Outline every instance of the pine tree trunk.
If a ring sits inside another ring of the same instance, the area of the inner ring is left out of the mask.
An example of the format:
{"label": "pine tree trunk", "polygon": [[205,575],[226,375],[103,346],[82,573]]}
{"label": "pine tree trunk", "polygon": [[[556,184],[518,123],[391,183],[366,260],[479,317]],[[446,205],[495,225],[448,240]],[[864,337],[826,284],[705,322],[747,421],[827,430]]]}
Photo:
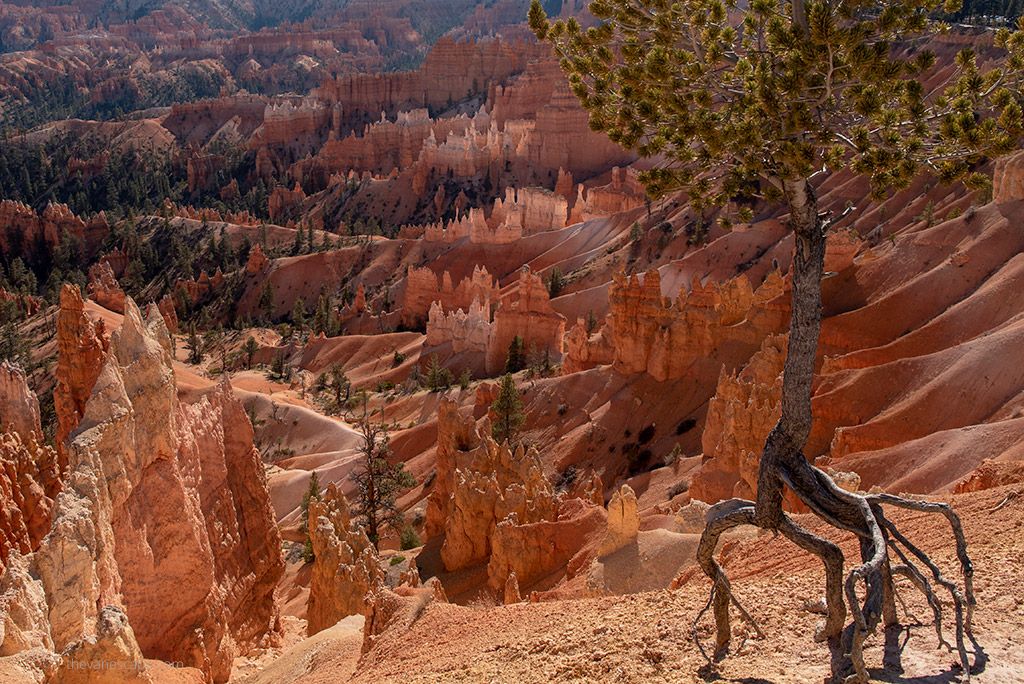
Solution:
{"label": "pine tree trunk", "polygon": [[[787,356],[784,368],[780,419],[768,436],[759,466],[755,512],[756,525],[775,530],[782,522],[783,483],[779,478],[779,466],[790,466],[798,459],[803,459],[802,450],[809,436],[812,422],[811,407],[811,394],[818,340],[821,324],[821,283],[826,242],[818,212],[817,196],[807,179],[783,180],[784,194],[790,210],[789,225],[795,236],[794,254],[792,267],[791,322]],[[797,464],[791,471],[801,470]]]}

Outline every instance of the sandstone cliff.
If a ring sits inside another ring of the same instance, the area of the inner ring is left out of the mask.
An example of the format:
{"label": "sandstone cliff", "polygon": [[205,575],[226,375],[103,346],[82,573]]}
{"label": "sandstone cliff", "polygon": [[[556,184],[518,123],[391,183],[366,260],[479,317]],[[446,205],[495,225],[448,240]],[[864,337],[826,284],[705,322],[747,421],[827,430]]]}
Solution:
{"label": "sandstone cliff", "polygon": [[[252,442],[252,429],[243,409],[226,382],[190,406],[178,403],[167,331],[155,306],[146,320],[128,298],[123,325],[113,333],[97,376],[68,375],[74,359],[82,357],[83,348],[101,349],[94,337],[89,345],[62,344],[61,368],[71,417],[81,421],[71,431],[66,447],[68,461],[64,488],[54,504],[52,528],[27,563],[36,570],[4,580],[22,589],[19,595],[45,597],[44,621],[27,618],[36,614],[24,606],[8,609],[18,639],[2,647],[18,650],[27,643],[62,650],[97,635],[103,639],[107,605],[122,608],[138,646],[122,632],[119,641],[149,657],[200,667],[214,681],[226,681],[233,657],[271,638],[277,628],[277,610],[272,593],[283,570],[280,541],[269,500],[263,468]],[[70,308],[60,316],[66,331],[84,317],[75,288],[65,288],[63,299]],[[83,394],[83,379],[95,383],[80,413],[72,402]]]}
{"label": "sandstone cliff", "polygon": [[61,455],[61,471],[68,465],[64,446],[68,437],[81,421],[87,401],[106,359],[108,343],[102,326],[94,323],[86,316],[80,290],[75,285],[65,284],[61,290],[60,311],[56,322],[57,331],[58,353],[54,401],[58,422],[56,433],[57,450]]}

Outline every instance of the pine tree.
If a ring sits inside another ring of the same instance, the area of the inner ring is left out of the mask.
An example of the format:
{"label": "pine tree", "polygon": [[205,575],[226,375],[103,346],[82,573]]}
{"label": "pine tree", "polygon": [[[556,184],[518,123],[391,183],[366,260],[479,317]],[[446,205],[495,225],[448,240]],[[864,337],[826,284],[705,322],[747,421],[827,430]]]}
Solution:
{"label": "pine tree", "polygon": [[428,362],[428,366],[424,378],[426,388],[431,391],[436,391],[449,388],[454,380],[453,374],[440,363],[437,354],[432,354]]}
{"label": "pine tree", "polygon": [[273,285],[268,278],[263,284],[259,301],[259,308],[262,312],[262,316],[265,321],[270,321],[274,311],[274,290]]}
{"label": "pine tree", "polygon": [[302,497],[301,504],[301,519],[299,531],[303,538],[303,545],[301,556],[305,562],[310,563],[315,560],[315,555],[313,549],[309,528],[309,510],[310,502],[315,500],[320,502],[322,494],[318,473],[314,470],[311,474],[308,486]]}
{"label": "pine tree", "polygon": [[492,435],[499,444],[505,442],[512,443],[525,421],[522,402],[513,377],[509,372],[503,376],[497,397],[490,407],[495,416],[492,426]]}
{"label": "pine tree", "polygon": [[253,357],[259,350],[259,345],[251,335],[243,345],[242,350],[246,357],[247,362],[246,366],[248,370],[252,368]]}
{"label": "pine tree", "polygon": [[340,363],[334,363],[330,369],[330,386],[334,393],[335,404],[339,407],[346,406],[349,401],[352,387],[351,382],[346,376]]}
{"label": "pine tree", "polygon": [[[761,454],[754,502],[735,501],[709,518],[698,552],[698,563],[713,582],[712,598],[719,651],[730,642],[729,605],[736,600],[713,552],[722,533],[745,523],[777,532],[822,559],[826,569],[827,618],[819,633],[832,648],[834,675],[841,678],[851,666],[860,682],[869,679],[861,648],[883,619],[887,627],[896,623],[890,552],[894,546],[914,577],[924,577],[896,545],[904,545],[895,525],[881,516],[883,505],[939,512],[954,522],[966,593],[955,591],[957,644],[965,672],[969,670],[963,638],[966,613],[974,602],[962,533],[950,507],[889,496],[842,493],[829,475],[811,465],[801,453],[811,431],[811,395],[821,318],[821,289],[826,233],[834,219],[821,212],[811,177],[822,171],[848,170],[869,180],[872,201],[908,187],[922,169],[947,183],[959,180],[973,190],[989,182],[976,168],[981,160],[1013,151],[1024,130],[1021,102],[1024,83],[1024,32],[995,31],[993,43],[1007,54],[982,74],[975,51],[967,47],[939,74],[935,55],[923,47],[928,38],[944,28],[929,17],[959,9],[960,0],[855,0],[774,2],[770,0],[678,0],[672,3],[643,0],[594,0],[588,9],[601,23],[584,31],[575,19],[550,23],[539,1],[532,1],[528,23],[539,39],[551,41],[572,89],[590,115],[590,127],[643,156],[664,160],[640,176],[651,196],[683,191],[697,217],[744,197],[784,203],[794,237],[791,326],[782,387],[781,415]],[[853,570],[844,589],[841,547],[796,525],[782,509],[784,487],[832,526],[859,536],[864,564]],[[753,220],[752,209],[745,203],[734,214],[741,221]],[[848,598],[855,623],[844,633]],[[727,228],[733,218],[723,211],[719,221]],[[928,82],[941,83],[937,92],[928,91]],[[863,585],[863,599],[857,599],[856,585]]]}
{"label": "pine tree", "polygon": [[186,346],[189,351],[189,355],[188,359],[191,364],[196,365],[201,364],[203,357],[203,344],[197,332],[195,321],[189,323],[188,332],[188,336],[186,342]]}
{"label": "pine tree", "polygon": [[297,297],[295,301],[291,315],[291,322],[297,327],[301,328],[305,326],[306,312],[304,304],[301,297]]}
{"label": "pine tree", "polygon": [[397,506],[396,500],[399,493],[416,485],[414,477],[406,470],[402,462],[392,463],[389,435],[385,426],[371,421],[365,414],[359,424],[362,440],[359,450],[359,467],[350,477],[357,489],[353,510],[354,517],[359,523],[375,548],[379,548],[384,525],[388,525],[393,533],[399,533],[403,528],[404,519]]}
{"label": "pine tree", "polygon": [[507,373],[515,373],[524,369],[527,363],[527,357],[523,338],[517,334],[513,339],[509,346],[505,369]]}

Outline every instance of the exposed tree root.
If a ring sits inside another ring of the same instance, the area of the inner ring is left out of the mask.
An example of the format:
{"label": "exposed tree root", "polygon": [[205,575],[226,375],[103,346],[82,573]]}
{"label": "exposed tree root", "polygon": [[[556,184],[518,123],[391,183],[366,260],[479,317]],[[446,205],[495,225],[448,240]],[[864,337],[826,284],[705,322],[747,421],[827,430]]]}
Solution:
{"label": "exposed tree root", "polygon": [[[845,655],[854,672],[846,682],[867,682],[869,677],[863,654],[864,642],[874,633],[881,621],[886,627],[897,623],[895,576],[905,577],[923,594],[933,612],[933,621],[939,645],[954,650],[943,636],[941,605],[932,587],[932,581],[949,591],[955,611],[956,650],[960,657],[965,682],[969,679],[970,664],[964,636],[969,635],[975,603],[972,580],[973,570],[959,518],[947,504],[911,500],[886,494],[860,495],[840,490],[826,474],[808,464],[805,471],[795,477],[782,468],[780,479],[821,518],[838,529],[855,534],[860,539],[861,561],[843,578],[843,554],[837,545],[802,528],[783,512],[773,528],[758,523],[754,502],[734,498],[710,508],[696,558],[706,575],[714,581],[708,603],[700,612],[694,625],[694,637],[704,657],[710,661],[697,636],[697,623],[712,606],[717,628],[716,655],[726,652],[731,636],[729,604],[735,605],[762,637],[762,631],[739,602],[724,571],[713,555],[722,533],[741,525],[754,525],[781,533],[799,546],[822,559],[825,570],[827,618],[816,633],[815,640],[838,638],[843,632],[847,609],[852,616]],[[950,522],[961,567],[963,590],[945,576],[931,558],[912,543],[883,512],[885,506],[943,515]],[[811,480],[818,486],[812,489],[801,488],[799,483]],[[931,582],[918,563],[931,574]],[[853,511],[860,517],[854,525]]]}

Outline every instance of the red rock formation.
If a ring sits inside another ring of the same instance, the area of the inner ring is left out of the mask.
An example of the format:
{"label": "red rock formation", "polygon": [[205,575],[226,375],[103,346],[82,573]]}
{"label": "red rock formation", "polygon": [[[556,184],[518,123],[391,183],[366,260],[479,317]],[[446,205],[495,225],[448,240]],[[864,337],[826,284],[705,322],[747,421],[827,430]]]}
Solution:
{"label": "red rock formation", "polygon": [[279,185],[275,187],[268,200],[268,210],[271,221],[278,220],[292,207],[297,205],[306,199],[306,195],[297,182],[294,189],[289,191],[284,187]]}
{"label": "red rock formation", "polygon": [[533,350],[540,355],[548,353],[552,359],[559,358],[563,351],[563,339],[565,331],[565,317],[552,309],[548,292],[539,275],[532,273],[528,267],[523,267],[520,272],[517,289],[514,295],[502,299],[494,315],[494,321],[488,341],[486,364],[488,374],[494,374],[504,367],[509,346],[517,334],[522,338],[527,351]]}
{"label": "red rock formation", "polygon": [[17,306],[17,310],[27,316],[33,315],[40,310],[42,303],[42,299],[28,294],[22,294],[9,292],[0,286],[0,302],[12,302]]}
{"label": "red rock formation", "polygon": [[1001,462],[985,459],[970,475],[956,484],[953,491],[957,494],[984,490],[995,487],[1024,482],[1024,463],[1018,462]]}
{"label": "red rock formation", "polygon": [[729,340],[751,346],[759,345],[767,334],[783,329],[788,321],[788,302],[781,300],[784,284],[777,272],[769,275],[755,292],[744,275],[722,284],[710,283],[705,286],[695,279],[688,293],[681,293],[674,302],[662,297],[659,271],[652,270],[645,273],[642,284],[638,276],[617,273],[609,292],[611,311],[609,322],[616,369],[624,373],[647,372],[660,381],[681,377],[695,360],[712,355],[723,341]]}
{"label": "red rock formation", "polygon": [[539,455],[534,448],[524,451],[520,445],[514,452],[506,445],[498,445],[488,435],[490,427],[487,421],[478,433],[473,421],[461,418],[453,400],[443,400],[439,408],[437,460],[437,477],[428,501],[425,530],[429,536],[444,535],[440,556],[450,572],[487,561],[489,585],[497,591],[505,587],[511,574],[515,574],[519,584],[525,586],[569,566],[572,573],[586,567],[585,557],[592,558],[606,532],[604,509],[590,498],[578,498],[576,493],[556,496],[544,475]]}
{"label": "red rock formation", "polygon": [[74,215],[66,205],[49,203],[40,215],[23,203],[3,199],[0,203],[0,248],[6,253],[11,254],[12,246],[19,245],[20,254],[24,256],[41,240],[52,250],[58,246],[65,231],[71,236],[79,240],[85,254],[92,254],[109,232],[109,227],[102,212],[86,222]]}
{"label": "red rock formation", "polygon": [[125,294],[116,279],[109,263],[105,260],[96,263],[89,270],[88,296],[101,306],[117,313],[124,313],[125,301]]}
{"label": "red rock formation", "polygon": [[20,367],[12,365],[5,360],[0,365],[0,431],[17,433],[26,441],[32,434],[37,439],[42,439],[39,402],[34,392],[29,389],[25,372]]}
{"label": "red rock formation", "polygon": [[1001,203],[1024,198],[1024,152],[1018,152],[1000,159],[996,163],[996,167],[993,177],[993,201]]}
{"label": "red rock formation", "polygon": [[637,171],[631,168],[616,168],[611,171],[611,180],[607,185],[589,188],[586,193],[584,202],[577,200],[573,209],[573,222],[582,221],[626,211],[644,206],[646,199],[646,190],[637,178]]}
{"label": "red rock formation", "polygon": [[489,303],[499,301],[500,290],[484,266],[475,266],[472,275],[460,281],[458,286],[453,287],[452,280],[447,271],[442,274],[440,285],[434,272],[427,268],[414,269],[410,264],[407,273],[404,302],[402,312],[402,322],[407,328],[414,329],[424,325],[434,302],[438,302],[443,311],[451,313],[459,309],[468,312],[475,299],[483,306],[487,306],[489,320]]}
{"label": "red rock formation", "polygon": [[4,361],[0,366],[0,425],[3,433],[0,437],[0,567],[6,567],[10,554],[15,551],[24,554],[34,551],[50,528],[50,512],[53,501],[60,489],[57,452],[53,449],[39,444],[42,436],[38,399],[28,386],[24,371]]}
{"label": "red rock formation", "polygon": [[454,242],[466,238],[476,244],[510,244],[525,236],[564,228],[568,219],[568,203],[562,195],[538,187],[529,187],[520,189],[507,188],[504,199],[497,198],[488,217],[481,209],[470,209],[466,215],[444,224],[427,225],[424,238],[428,241]]}
{"label": "red rock formation", "polygon": [[219,267],[211,278],[205,271],[201,271],[198,279],[179,280],[176,285],[176,290],[184,290],[190,298],[190,301],[197,302],[204,300],[212,294],[219,291],[223,287],[225,278]]}
{"label": "red rock formation", "polygon": [[705,428],[702,436],[703,462],[700,470],[693,478],[689,492],[692,499],[713,503],[733,497],[752,499],[756,496],[757,469],[766,438],[781,414],[781,374],[785,362],[787,339],[786,335],[774,335],[766,338],[760,349],[739,373],[731,373],[722,368],[715,396],[709,402]]}
{"label": "red rock formation", "polygon": [[438,432],[436,452],[436,475],[433,487],[428,497],[425,520],[425,532],[430,537],[435,537],[444,533],[445,524],[452,512],[452,502],[451,498],[455,485],[454,474],[458,463],[466,459],[465,453],[475,449],[480,443],[474,420],[463,418],[458,411],[458,405],[450,399],[442,399],[438,407],[437,428]]}
{"label": "red rock formation", "polygon": [[168,334],[156,309],[145,322],[136,306],[128,299],[123,325],[111,336],[108,352],[78,426],[68,442],[69,467],[66,485],[54,508],[52,531],[43,540],[34,560],[48,607],[48,633],[58,652],[101,630],[100,606],[122,606],[145,657],[182,662],[202,669],[214,682],[227,681],[233,658],[262,643],[276,630],[277,610],[272,593],[283,570],[280,539],[269,500],[263,467],[252,443],[252,430],[244,410],[226,382],[190,406],[178,402]]}
{"label": "red rock formation", "polygon": [[352,523],[348,504],[343,495],[332,482],[324,493],[320,501],[311,501],[309,509],[309,534],[315,556],[312,571],[307,609],[307,635],[311,636],[350,615],[364,614],[368,607],[366,595],[384,586],[387,573],[381,566],[377,553],[364,532]]}
{"label": "red rock formation", "polygon": [[64,450],[67,438],[78,425],[84,413],[86,404],[105,361],[108,343],[101,326],[93,323],[84,313],[84,303],[77,285],[65,284],[61,292],[61,305],[56,325],[57,329],[58,355],[54,401],[58,422],[56,433],[56,443],[60,458],[62,473],[67,465],[67,456]]}
{"label": "red rock formation", "polygon": [[159,301],[157,305],[159,311],[169,332],[173,335],[179,332],[178,320],[175,305],[173,300],[169,294],[165,294]]}
{"label": "red rock formation", "polygon": [[263,252],[260,246],[257,244],[251,248],[246,267],[246,275],[254,275],[261,272],[267,268],[269,264],[269,260]]}
{"label": "red rock formation", "polygon": [[601,365],[607,365],[613,363],[615,356],[614,344],[610,334],[605,334],[610,331],[610,325],[604,326],[591,336],[587,331],[588,326],[586,319],[578,318],[575,325],[570,329],[566,337],[566,354],[561,367],[563,374],[569,374],[592,368]]}
{"label": "red rock formation", "polygon": [[200,154],[194,148],[187,161],[187,185],[190,193],[208,188],[218,172],[224,168],[225,160],[224,155],[216,154]]}
{"label": "red rock formation", "polygon": [[541,355],[547,354],[553,362],[560,357],[565,329],[565,317],[552,310],[547,290],[540,277],[525,267],[521,270],[516,291],[502,298],[495,312],[493,322],[489,322],[489,309],[476,297],[466,312],[461,309],[446,315],[441,304],[435,301],[431,306],[427,323],[427,345],[437,345],[450,342],[455,352],[468,351],[484,353],[487,372],[494,375],[504,368],[510,344],[516,335],[522,337],[526,350]]}

